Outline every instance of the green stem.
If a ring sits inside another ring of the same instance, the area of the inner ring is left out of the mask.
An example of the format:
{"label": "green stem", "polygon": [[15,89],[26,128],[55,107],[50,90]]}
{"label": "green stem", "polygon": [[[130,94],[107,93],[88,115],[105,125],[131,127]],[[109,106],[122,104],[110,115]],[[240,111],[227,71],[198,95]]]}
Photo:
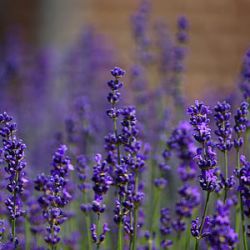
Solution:
{"label": "green stem", "polygon": [[210,193],[212,192],[208,191],[207,194],[207,195],[204,211],[203,212],[201,225],[200,230],[200,237],[202,232],[204,226],[206,214],[207,214],[207,209],[210,196]]}
{"label": "green stem", "polygon": [[[118,242],[117,244],[118,250],[122,250],[123,248],[123,233],[122,222],[119,222],[118,229]],[[113,122],[114,132],[117,139],[118,137],[117,120],[117,119],[118,118],[113,118]],[[120,151],[120,147],[119,143],[116,144],[117,150],[117,157],[118,163],[120,166],[121,160]],[[113,107],[114,109],[114,104]]]}
{"label": "green stem", "polygon": [[242,230],[243,240],[244,250],[247,250],[248,249],[247,244],[246,232],[245,225],[245,221],[244,214],[243,203],[241,195],[240,197],[240,202],[241,214],[241,218]]}
{"label": "green stem", "polygon": [[29,223],[27,217],[25,217],[25,250],[30,250],[30,238]]}
{"label": "green stem", "polygon": [[155,228],[156,230],[157,224],[157,220],[158,210],[160,195],[160,190],[157,188],[155,188],[155,193],[154,191],[155,196],[154,203],[152,204],[154,208],[153,211],[152,222],[151,226],[152,224],[152,233],[156,231]]}
{"label": "green stem", "polygon": [[225,171],[225,176],[227,180],[228,177],[228,154],[226,149],[224,153],[224,157]]}
{"label": "green stem", "polygon": [[[225,178],[227,181],[228,175],[228,154],[226,149],[224,152],[224,157],[225,171]],[[225,188],[224,199],[224,203],[226,202],[228,190],[226,186]]]}
{"label": "green stem", "polygon": [[[96,232],[97,230],[96,234],[97,232],[97,236],[99,239],[99,230],[100,218],[100,214],[96,215],[98,216],[97,218],[96,227]],[[97,250],[99,250],[100,246],[100,242],[98,240],[96,247]]]}
{"label": "green stem", "polygon": [[199,241],[196,237],[195,248],[195,250],[198,250],[199,245]]}
{"label": "green stem", "polygon": [[[86,212],[85,217],[86,228],[87,234],[87,239],[88,249],[91,250],[92,248],[92,243],[90,229],[90,216],[89,212]],[[87,195],[85,191],[83,194],[83,201],[86,205],[87,201]],[[83,250],[85,247],[85,241],[83,241]]]}
{"label": "green stem", "polygon": [[[132,246],[132,250],[136,250],[136,246],[137,234],[137,226],[138,214],[138,210],[137,212],[138,208],[136,204],[135,206],[133,216],[134,217],[133,226],[134,231],[133,233]],[[136,171],[135,174],[135,195],[137,194],[138,190],[138,181],[139,181],[138,177],[138,173]]]}
{"label": "green stem", "polygon": [[[236,231],[240,236],[240,221],[239,216],[241,219],[241,226],[242,230],[243,242],[244,250],[247,250],[247,240],[246,235],[245,224],[244,211],[242,197],[240,193],[239,196],[240,203],[236,208]],[[240,167],[240,156],[239,149],[237,149],[237,168],[239,171]],[[240,183],[240,180],[239,181]]]}
{"label": "green stem", "polygon": [[188,229],[186,231],[186,237],[185,246],[185,250],[188,250],[189,249],[190,237],[190,229],[188,226]]}
{"label": "green stem", "polygon": [[210,193],[212,192],[208,191],[207,194],[205,205],[203,212],[201,223],[200,229],[199,230],[199,234],[198,238],[196,238],[195,250],[197,250],[199,246],[199,240],[201,239],[203,228],[205,223],[205,219],[207,212],[208,204],[210,196]]}
{"label": "green stem", "polygon": [[[16,220],[15,216],[13,217],[15,218],[13,218],[11,223],[12,227],[12,234],[14,245],[14,249],[18,248],[17,247],[16,240],[15,241],[16,235]],[[13,194],[14,210],[14,216],[15,214],[16,216],[16,200],[17,196],[16,198],[17,194],[15,190],[14,190]],[[18,183],[19,174],[20,173],[16,172],[15,177],[15,182]]]}
{"label": "green stem", "polygon": [[[240,228],[241,214],[240,210],[241,210],[239,201],[236,207],[236,212],[235,227],[236,232],[239,236],[240,238]],[[239,171],[240,167],[240,156],[239,149],[237,149],[236,154],[237,168]],[[238,200],[242,199],[241,198],[239,193],[238,196]]]}
{"label": "green stem", "polygon": [[118,233],[118,250],[123,250],[123,227],[122,222],[119,222],[118,229],[119,230]]}

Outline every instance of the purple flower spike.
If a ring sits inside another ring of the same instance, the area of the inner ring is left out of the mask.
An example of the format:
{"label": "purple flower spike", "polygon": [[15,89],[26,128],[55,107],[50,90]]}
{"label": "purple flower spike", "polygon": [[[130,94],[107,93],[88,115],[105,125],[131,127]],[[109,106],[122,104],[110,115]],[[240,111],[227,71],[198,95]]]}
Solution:
{"label": "purple flower spike", "polygon": [[234,147],[239,150],[239,148],[241,148],[244,142],[243,135],[243,134],[246,130],[248,125],[248,117],[247,119],[249,104],[246,102],[242,102],[239,108],[237,109],[236,114],[234,117],[235,123],[234,130],[237,136],[237,137],[234,141]]}
{"label": "purple flower spike", "polygon": [[238,240],[238,235],[230,225],[230,209],[234,204],[232,200],[228,199],[225,204],[223,202],[219,200],[216,205],[216,213],[213,217],[211,221],[210,228],[210,232],[207,238],[206,239],[212,247],[212,248],[216,250],[223,249],[234,249]]}
{"label": "purple flower spike", "polygon": [[61,226],[67,219],[67,215],[62,209],[71,201],[72,197],[68,190],[68,187],[67,187],[69,171],[73,169],[73,167],[69,158],[66,154],[67,148],[65,145],[61,145],[58,149],[53,156],[52,169],[49,176],[42,174],[37,177],[35,181],[35,189],[43,193],[38,199],[39,204],[43,210],[43,215],[48,224],[44,238],[48,245],[53,246],[57,245],[60,241],[59,232],[60,234]]}
{"label": "purple flower spike", "polygon": [[244,56],[243,61],[242,69],[241,72],[239,82],[241,90],[245,99],[245,100],[249,102],[250,94],[250,50],[248,49]]}
{"label": "purple flower spike", "polygon": [[14,246],[12,245],[13,248],[17,248],[18,240],[16,236],[16,230],[15,226],[17,218],[24,216],[25,212],[23,208],[22,194],[23,196],[25,186],[28,181],[24,169],[26,167],[25,156],[25,152],[26,146],[21,140],[17,138],[16,133],[16,124],[12,122],[12,118],[5,112],[2,114],[0,114],[0,134],[2,138],[3,149],[1,151],[2,163],[6,164],[4,169],[7,174],[7,179],[8,183],[6,187],[10,194],[10,196],[5,200],[5,204],[9,213],[9,217],[12,224],[12,230],[11,241]]}
{"label": "purple flower spike", "polygon": [[118,67],[116,67],[110,71],[112,75],[116,78],[119,78],[124,76],[125,75],[125,71],[122,69]]}
{"label": "purple flower spike", "polygon": [[217,147],[219,150],[223,152],[227,150],[228,151],[231,149],[233,145],[232,140],[232,129],[230,125],[230,123],[231,111],[230,113],[231,108],[230,104],[224,101],[223,103],[218,102],[214,109],[215,111],[215,115],[214,115],[216,123],[217,129],[216,131],[215,129],[215,133],[218,137],[218,140]]}
{"label": "purple flower spike", "polygon": [[188,113],[190,116],[190,123],[194,128],[195,132],[194,137],[201,145],[201,147],[197,149],[197,152],[195,158],[200,169],[201,169],[201,173],[199,177],[200,179],[200,184],[203,190],[211,192],[214,191],[217,185],[217,172],[215,168],[217,164],[215,148],[214,144],[211,140],[211,130],[209,126],[210,120],[208,116],[211,112],[208,106],[205,105],[201,102],[195,100],[195,104],[188,108]]}

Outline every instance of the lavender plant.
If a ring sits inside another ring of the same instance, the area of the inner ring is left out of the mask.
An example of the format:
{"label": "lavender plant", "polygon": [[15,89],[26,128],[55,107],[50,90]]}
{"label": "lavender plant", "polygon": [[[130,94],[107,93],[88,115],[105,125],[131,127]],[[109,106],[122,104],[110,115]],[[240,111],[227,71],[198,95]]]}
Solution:
{"label": "lavender plant", "polygon": [[[13,32],[0,47],[1,57],[0,61],[1,107],[15,113],[21,128],[20,135],[27,140],[28,147],[20,140],[16,125],[6,112],[0,113],[0,135],[1,139],[0,158],[0,249],[69,250],[89,249],[104,250],[110,249],[147,250],[170,249],[210,249],[214,250],[249,249],[250,226],[249,221],[250,213],[249,152],[249,79],[250,51],[245,52],[238,88],[244,96],[211,103],[213,109],[198,100],[187,109],[188,121],[185,115],[185,106],[188,101],[182,90],[190,27],[187,18],[182,16],[177,19],[176,31],[174,35],[163,21],[151,26],[152,7],[150,1],[143,0],[132,17],[132,34],[134,42],[132,65],[126,65],[132,72],[115,67],[110,71],[111,77],[105,89],[102,85],[106,70],[113,60],[113,55],[103,36],[99,35],[89,26],[66,55],[59,56],[48,50],[28,54],[27,46]],[[49,170],[46,158],[55,150]],[[13,96],[13,90],[23,94]],[[122,82],[128,76],[128,85]],[[23,113],[31,106],[30,113]],[[157,32],[151,34],[152,26]],[[222,96],[213,96],[220,101]],[[42,169],[44,173],[38,174]]]}

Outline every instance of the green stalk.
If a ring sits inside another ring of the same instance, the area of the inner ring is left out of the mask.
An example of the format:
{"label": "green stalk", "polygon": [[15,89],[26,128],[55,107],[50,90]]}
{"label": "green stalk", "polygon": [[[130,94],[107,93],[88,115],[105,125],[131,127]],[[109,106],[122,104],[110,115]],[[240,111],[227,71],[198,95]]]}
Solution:
{"label": "green stalk", "polygon": [[[122,222],[119,222],[118,229],[118,239],[117,248],[118,250],[122,250],[123,248],[123,231]],[[113,122],[114,132],[117,139],[118,137],[117,120],[117,118],[116,117],[114,119],[113,117]],[[120,166],[121,160],[120,151],[120,147],[119,143],[116,144],[117,150],[117,155],[118,163]],[[119,197],[120,202],[121,202],[121,198]],[[111,106],[114,108],[114,105]],[[114,94],[114,91],[113,92]]]}
{"label": "green stalk", "polygon": [[[227,181],[228,175],[228,157],[227,150],[225,150],[224,153],[224,157],[225,171],[225,178]],[[226,202],[228,190],[226,186],[225,188],[224,199],[224,203]]]}
{"label": "green stalk", "polygon": [[[100,218],[100,214],[98,214],[96,225],[97,237],[99,237],[99,230]],[[96,250],[99,250],[100,246],[100,242],[98,241],[97,243]]]}
{"label": "green stalk", "polygon": [[[14,217],[11,222],[12,228],[12,235],[14,243],[14,249],[18,248],[17,247],[15,242],[16,234],[16,218]],[[16,199],[17,197],[16,198],[17,193],[16,195],[16,190],[13,191],[14,205],[14,215],[16,215]],[[20,173],[16,172],[15,176],[15,180],[16,184],[18,182],[19,174]]]}
{"label": "green stalk", "polygon": [[[243,241],[244,250],[247,250],[247,242],[245,226],[245,221],[244,214],[243,203],[241,195],[239,194],[240,205],[239,203],[236,207],[236,231],[239,236],[240,234],[240,220],[241,222],[241,227],[242,231]],[[239,149],[237,149],[237,168],[239,171],[240,167],[240,156]]]}
{"label": "green stalk", "polygon": [[27,217],[25,217],[25,250],[30,250],[30,238],[29,223]]}
{"label": "green stalk", "polygon": [[[90,231],[90,216],[89,212],[86,212],[85,216],[85,220],[87,233],[87,239],[88,249],[91,250],[92,248],[92,243]],[[87,202],[87,198],[86,194],[87,195],[85,191],[83,194],[83,200],[86,205]],[[83,243],[83,250],[85,247],[85,240]]]}
{"label": "green stalk", "polygon": [[[160,196],[160,192],[159,188],[154,187],[153,190],[156,190],[153,193],[155,194],[153,202],[153,214],[151,224],[151,234],[152,236],[155,232],[156,233],[157,226],[158,220],[157,216],[159,211],[159,206]],[[158,235],[157,233],[156,235]]]}
{"label": "green stalk", "polygon": [[188,250],[189,249],[190,239],[190,228],[189,225],[186,231],[186,235],[185,246],[185,250]]}
{"label": "green stalk", "polygon": [[[136,246],[137,234],[137,228],[138,212],[138,208],[139,207],[135,206],[133,215],[134,219],[133,224],[134,231],[132,241],[132,250],[136,250]],[[138,183],[139,181],[138,174],[139,173],[135,172],[135,195],[137,194],[138,190]]]}
{"label": "green stalk", "polygon": [[123,227],[122,222],[119,222],[118,231],[119,229],[118,234],[118,248],[116,249],[120,250],[123,250]]}
{"label": "green stalk", "polygon": [[241,214],[241,218],[242,230],[243,240],[244,250],[247,250],[248,249],[247,242],[246,234],[245,223],[245,218],[244,214],[243,203],[241,195],[240,196],[240,202]]}
{"label": "green stalk", "polygon": [[208,191],[207,194],[205,205],[203,212],[201,223],[201,225],[199,231],[199,235],[197,239],[196,237],[195,250],[197,250],[199,246],[199,241],[201,238],[201,236],[205,222],[205,218],[207,213],[207,209],[210,196],[210,193],[212,192]]}
{"label": "green stalk", "polygon": [[195,246],[195,250],[198,250],[199,245],[199,241],[196,237]]}
{"label": "green stalk", "polygon": [[[242,198],[241,194],[239,194],[240,202],[240,207],[239,211],[240,209],[241,225],[242,230],[243,242],[244,250],[245,250],[249,249],[247,247],[247,240],[246,235],[245,224],[244,211]],[[239,148],[237,151],[237,169],[240,169],[240,159]],[[240,230],[239,229],[239,225],[235,225],[237,226],[237,231],[238,229],[237,233],[239,233]],[[237,220],[237,223],[239,223],[239,220]],[[239,235],[241,234],[239,234],[237,234]],[[238,213],[239,215],[239,212]]]}

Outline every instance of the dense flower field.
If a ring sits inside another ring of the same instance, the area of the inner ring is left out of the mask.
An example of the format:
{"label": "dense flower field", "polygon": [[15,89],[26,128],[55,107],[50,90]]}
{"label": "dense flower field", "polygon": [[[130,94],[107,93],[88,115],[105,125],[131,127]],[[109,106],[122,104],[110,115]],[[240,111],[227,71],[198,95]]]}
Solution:
{"label": "dense flower field", "polygon": [[[0,98],[1,111],[0,118],[0,188],[0,249],[52,250],[67,249],[146,249],[173,249],[177,250],[200,249],[250,249],[250,177],[249,146],[250,54],[249,50],[244,57],[238,83],[238,94],[232,94],[224,99],[196,101],[190,106],[184,95],[182,85],[189,38],[189,23],[183,15],[177,21],[177,30],[173,36],[162,21],[154,25],[154,40],[150,35],[150,4],[145,0],[131,18],[132,33],[135,44],[133,65],[126,71],[116,66],[106,74],[108,67],[119,61],[105,39],[90,28],[86,28],[82,36],[66,56],[59,56],[51,51],[36,51],[28,48],[16,34],[10,33],[1,47],[0,78],[1,89]],[[150,73],[151,68],[157,71],[158,83],[152,88]]]}

